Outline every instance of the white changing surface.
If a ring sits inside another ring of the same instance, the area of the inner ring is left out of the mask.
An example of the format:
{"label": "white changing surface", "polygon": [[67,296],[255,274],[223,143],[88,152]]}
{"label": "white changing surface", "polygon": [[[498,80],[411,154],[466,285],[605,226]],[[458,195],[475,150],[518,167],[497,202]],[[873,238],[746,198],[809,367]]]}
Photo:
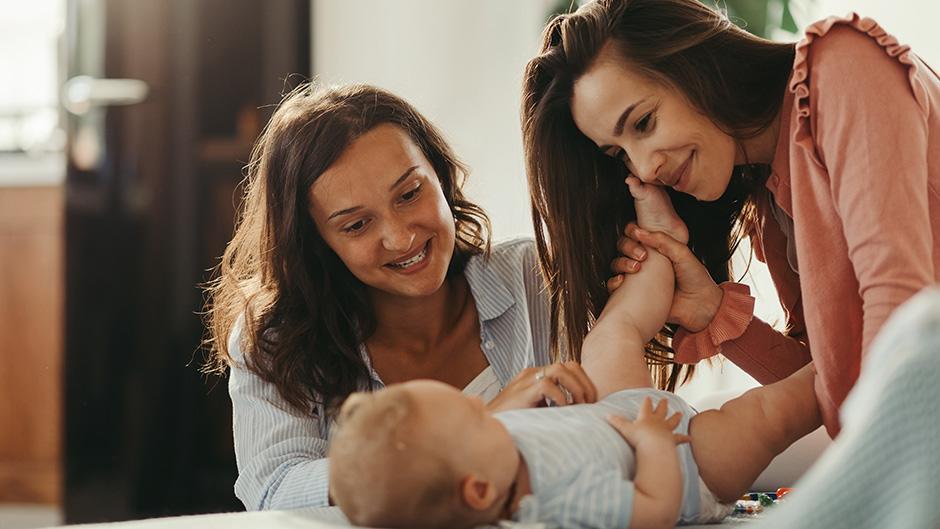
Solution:
{"label": "white changing surface", "polygon": [[[261,526],[267,529],[333,529],[350,527],[337,507],[284,511],[243,512],[159,518],[134,521],[70,526],[88,529],[246,529],[256,529]],[[692,529],[739,529],[748,525],[753,520],[745,518],[728,518],[723,524],[683,526]],[[534,527],[515,523],[512,527],[523,529]]]}

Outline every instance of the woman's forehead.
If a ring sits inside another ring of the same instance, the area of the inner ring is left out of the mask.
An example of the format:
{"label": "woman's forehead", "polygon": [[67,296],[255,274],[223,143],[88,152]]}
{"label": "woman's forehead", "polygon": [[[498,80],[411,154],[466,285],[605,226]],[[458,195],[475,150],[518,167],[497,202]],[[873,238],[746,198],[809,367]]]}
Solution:
{"label": "woman's forehead", "polygon": [[627,66],[623,62],[599,58],[574,84],[571,105],[572,117],[579,128],[590,136],[606,137],[611,134],[621,114],[629,108],[638,106],[647,100],[660,97],[663,87]]}
{"label": "woman's forehead", "polygon": [[374,128],[353,141],[333,164],[317,178],[311,186],[310,192],[311,198],[320,201],[331,201],[357,191],[376,189],[387,190],[407,171],[414,166],[423,166],[428,163],[422,152],[406,132],[399,127],[389,124],[383,124]]}

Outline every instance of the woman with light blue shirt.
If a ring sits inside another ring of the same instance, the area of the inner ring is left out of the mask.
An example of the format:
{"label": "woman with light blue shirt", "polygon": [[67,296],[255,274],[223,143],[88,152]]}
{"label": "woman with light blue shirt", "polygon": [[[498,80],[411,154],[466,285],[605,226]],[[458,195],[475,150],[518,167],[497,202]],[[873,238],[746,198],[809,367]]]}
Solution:
{"label": "woman with light blue shirt", "polygon": [[494,410],[530,407],[549,401],[559,404],[595,401],[597,391],[576,362],[550,363],[549,307],[533,241],[521,239],[490,247],[489,221],[482,209],[465,199],[461,189],[467,173],[436,129],[408,103],[380,89],[363,85],[328,88],[306,85],[289,94],[278,107],[252,153],[242,211],[234,237],[225,251],[218,276],[210,285],[208,319],[215,371],[229,370],[238,476],[234,492],[249,510],[298,508],[329,505],[327,445],[336,410],[349,393],[418,378],[435,379],[480,396]]}

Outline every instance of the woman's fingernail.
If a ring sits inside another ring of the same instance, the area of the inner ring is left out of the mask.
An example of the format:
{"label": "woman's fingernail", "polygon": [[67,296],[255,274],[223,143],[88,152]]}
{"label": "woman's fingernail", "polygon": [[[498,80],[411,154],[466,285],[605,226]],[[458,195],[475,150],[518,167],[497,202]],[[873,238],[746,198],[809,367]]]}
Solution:
{"label": "woman's fingernail", "polygon": [[646,251],[642,249],[638,249],[634,251],[634,257],[638,259],[643,259],[646,255]]}
{"label": "woman's fingernail", "polygon": [[629,269],[632,270],[636,270],[638,266],[638,263],[634,261],[631,261],[628,265]]}
{"label": "woman's fingernail", "polygon": [[649,234],[649,232],[641,228],[636,228],[635,232],[633,232],[637,235],[641,236],[645,236]]}

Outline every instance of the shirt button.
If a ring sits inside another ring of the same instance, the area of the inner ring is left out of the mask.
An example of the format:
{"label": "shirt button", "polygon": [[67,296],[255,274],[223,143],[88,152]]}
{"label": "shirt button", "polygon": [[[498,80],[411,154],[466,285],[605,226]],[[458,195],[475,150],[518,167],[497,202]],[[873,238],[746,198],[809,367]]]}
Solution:
{"label": "shirt button", "polygon": [[489,340],[485,342],[484,346],[488,349],[492,349],[494,346],[494,342],[490,340]]}

